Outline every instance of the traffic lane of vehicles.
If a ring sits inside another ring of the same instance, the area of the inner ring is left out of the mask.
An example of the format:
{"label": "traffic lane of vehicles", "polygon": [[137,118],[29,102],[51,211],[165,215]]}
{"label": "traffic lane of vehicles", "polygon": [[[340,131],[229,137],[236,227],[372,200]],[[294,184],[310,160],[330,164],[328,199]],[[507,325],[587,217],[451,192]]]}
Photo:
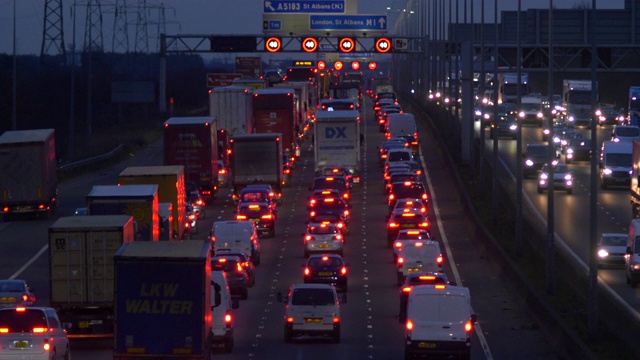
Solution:
{"label": "traffic lane of vehicles", "polygon": [[[569,165],[573,172],[575,183],[573,194],[569,195],[561,191],[554,192],[555,212],[555,230],[559,237],[569,245],[572,250],[585,264],[589,263],[589,242],[583,239],[589,239],[589,228],[584,226],[584,217],[588,216],[590,204],[590,163],[586,161],[576,161]],[[624,187],[614,188],[605,190],[599,189],[599,179],[597,184],[598,192],[598,234],[606,232],[627,232],[631,217],[628,188]],[[640,312],[640,305],[637,301],[637,293],[627,286],[623,269],[600,269],[598,274],[604,274],[603,279],[612,281],[609,285],[628,303],[632,305],[636,310]],[[523,180],[523,186],[528,197],[536,208],[542,219],[546,222],[547,214],[547,191],[542,194],[537,194],[537,183],[535,179]],[[511,172],[515,174],[516,161],[521,161],[521,157],[515,156],[515,142],[499,142],[500,159],[505,159]],[[528,138],[539,138],[540,128],[523,127],[523,137]],[[609,139],[610,131],[598,131],[599,144],[603,141]],[[489,152],[491,144],[488,140],[487,145]]]}

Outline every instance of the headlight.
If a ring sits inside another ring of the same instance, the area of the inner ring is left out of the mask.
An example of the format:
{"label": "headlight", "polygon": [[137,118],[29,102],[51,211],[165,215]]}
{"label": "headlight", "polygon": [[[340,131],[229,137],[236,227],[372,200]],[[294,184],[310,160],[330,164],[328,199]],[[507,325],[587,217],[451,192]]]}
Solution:
{"label": "headlight", "polygon": [[482,116],[482,112],[479,110],[475,110],[475,115],[478,116]]}
{"label": "headlight", "polygon": [[566,148],[566,153],[569,154],[573,154],[573,152],[574,152],[572,148],[568,148],[567,150]]}
{"label": "headlight", "polygon": [[513,131],[517,130],[517,125],[515,124],[511,124],[513,125],[510,125],[509,129]]}
{"label": "headlight", "polygon": [[548,135],[550,134],[550,130],[548,129],[544,129],[543,132],[543,134]]}
{"label": "headlight", "polygon": [[528,159],[525,161],[525,165],[530,167],[534,165],[534,162],[532,160]]}
{"label": "headlight", "polygon": [[564,177],[564,179],[568,181],[572,179],[572,175],[570,174],[566,174]]}
{"label": "headlight", "polygon": [[560,143],[560,141],[561,141],[559,137],[554,137],[553,140],[554,143]]}
{"label": "headlight", "polygon": [[598,255],[600,258],[604,258],[608,256],[609,254],[605,249],[601,249],[598,251]]}
{"label": "headlight", "polygon": [[484,118],[487,119],[487,120],[491,118],[490,114],[486,113],[485,115],[484,113]]}
{"label": "headlight", "polygon": [[518,114],[519,117],[523,118],[525,117],[525,113],[522,111],[521,110]]}
{"label": "headlight", "polygon": [[536,116],[539,118],[543,118],[543,113],[542,112],[538,112]]}
{"label": "headlight", "polygon": [[548,178],[548,174],[546,173],[541,173],[540,175],[540,179],[542,180],[546,180]]}
{"label": "headlight", "polygon": [[612,174],[612,170],[608,168],[604,168],[603,170],[603,174],[606,175],[610,175]]}
{"label": "headlight", "polygon": [[574,116],[570,115],[572,116],[569,116],[567,120],[570,122],[574,122],[575,119]]}

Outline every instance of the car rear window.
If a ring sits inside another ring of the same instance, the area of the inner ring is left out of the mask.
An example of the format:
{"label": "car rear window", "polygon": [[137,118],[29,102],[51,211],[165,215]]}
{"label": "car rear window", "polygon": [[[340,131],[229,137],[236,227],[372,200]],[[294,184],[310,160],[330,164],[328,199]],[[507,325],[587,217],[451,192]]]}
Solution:
{"label": "car rear window", "polygon": [[226,272],[235,271],[237,268],[239,260],[238,256],[231,256],[227,257],[217,258],[212,259],[212,270],[221,270]]}
{"label": "car rear window", "polygon": [[394,183],[392,186],[392,191],[396,198],[420,198],[425,191],[424,187],[421,183],[414,184],[407,186],[403,183]]}
{"label": "car rear window", "polygon": [[392,151],[394,152],[389,152],[388,159],[388,161],[404,161],[411,160],[411,154],[410,152],[402,151]]}
{"label": "car rear window", "polygon": [[335,305],[335,298],[334,293],[332,289],[294,289],[293,292],[291,302],[292,305],[301,305],[320,306]]}
{"label": "car rear window", "polygon": [[346,188],[346,183],[344,179],[339,177],[333,177],[329,179],[325,178],[318,178],[314,180],[314,189],[338,189],[338,190]]}
{"label": "car rear window", "polygon": [[25,308],[24,311],[17,311],[14,309],[9,309],[0,311],[0,329],[8,329],[8,333],[13,333],[32,332],[34,328],[46,328],[48,327],[45,314],[42,310]]}

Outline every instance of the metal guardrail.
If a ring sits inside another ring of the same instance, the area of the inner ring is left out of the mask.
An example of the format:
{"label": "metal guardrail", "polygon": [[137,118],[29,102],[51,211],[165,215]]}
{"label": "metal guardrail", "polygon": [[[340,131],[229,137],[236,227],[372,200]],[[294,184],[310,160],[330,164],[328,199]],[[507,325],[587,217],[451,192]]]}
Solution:
{"label": "metal guardrail", "polygon": [[99,155],[89,158],[70,163],[62,165],[58,168],[58,172],[64,172],[79,168],[88,165],[97,163],[108,159],[113,157],[119,153],[124,149],[124,144],[120,144],[112,150],[104,154]]}

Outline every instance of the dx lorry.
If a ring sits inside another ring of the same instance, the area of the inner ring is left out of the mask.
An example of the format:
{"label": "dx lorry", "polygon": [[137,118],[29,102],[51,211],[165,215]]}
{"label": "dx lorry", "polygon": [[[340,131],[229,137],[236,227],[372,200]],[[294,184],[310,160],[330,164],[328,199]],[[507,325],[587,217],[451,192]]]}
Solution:
{"label": "dx lorry", "polygon": [[249,184],[269,184],[277,194],[281,197],[284,179],[283,166],[283,142],[282,135],[278,133],[256,133],[252,134],[238,135],[232,137],[230,142],[232,151],[231,160],[231,181],[233,188],[233,198],[237,199],[242,189]]}
{"label": "dx lorry", "polygon": [[218,187],[218,173],[219,145],[217,139],[217,119],[213,117],[173,117],[165,121],[163,138],[164,152],[164,165],[183,165],[185,173],[185,182],[194,184],[199,190],[205,202],[210,203],[217,197]]}
{"label": "dx lorry", "polygon": [[220,294],[212,296],[211,257],[210,241],[187,241],[137,242],[123,244],[114,256],[115,282],[114,292],[115,326],[113,360],[178,359],[207,360],[211,359],[212,343],[212,308],[220,304]]}
{"label": "dx lorry", "polygon": [[126,215],[63,216],[48,228],[48,242],[50,274],[50,306],[56,309],[62,322],[72,323],[71,328],[67,330],[69,338],[107,338],[113,336],[114,313],[113,309],[114,289],[114,255],[123,244],[133,242],[135,238],[135,229],[133,217]]}
{"label": "dx lorry", "polygon": [[92,189],[86,197],[88,215],[128,215],[133,217],[137,228],[136,241],[158,241],[160,234],[159,207],[158,196],[158,185],[154,184],[148,184],[146,185],[94,185]]}
{"label": "dx lorry", "polygon": [[48,216],[55,212],[58,198],[57,185],[57,166],[54,129],[38,129],[32,130],[5,131],[0,137],[0,212],[5,220],[24,214]]}
{"label": "dx lorry", "polygon": [[351,172],[355,184],[360,182],[361,161],[360,132],[360,118],[358,110],[339,110],[337,111],[317,111],[314,129],[314,156],[315,170],[316,174],[321,173],[324,168],[329,167],[337,167],[346,168]]}

